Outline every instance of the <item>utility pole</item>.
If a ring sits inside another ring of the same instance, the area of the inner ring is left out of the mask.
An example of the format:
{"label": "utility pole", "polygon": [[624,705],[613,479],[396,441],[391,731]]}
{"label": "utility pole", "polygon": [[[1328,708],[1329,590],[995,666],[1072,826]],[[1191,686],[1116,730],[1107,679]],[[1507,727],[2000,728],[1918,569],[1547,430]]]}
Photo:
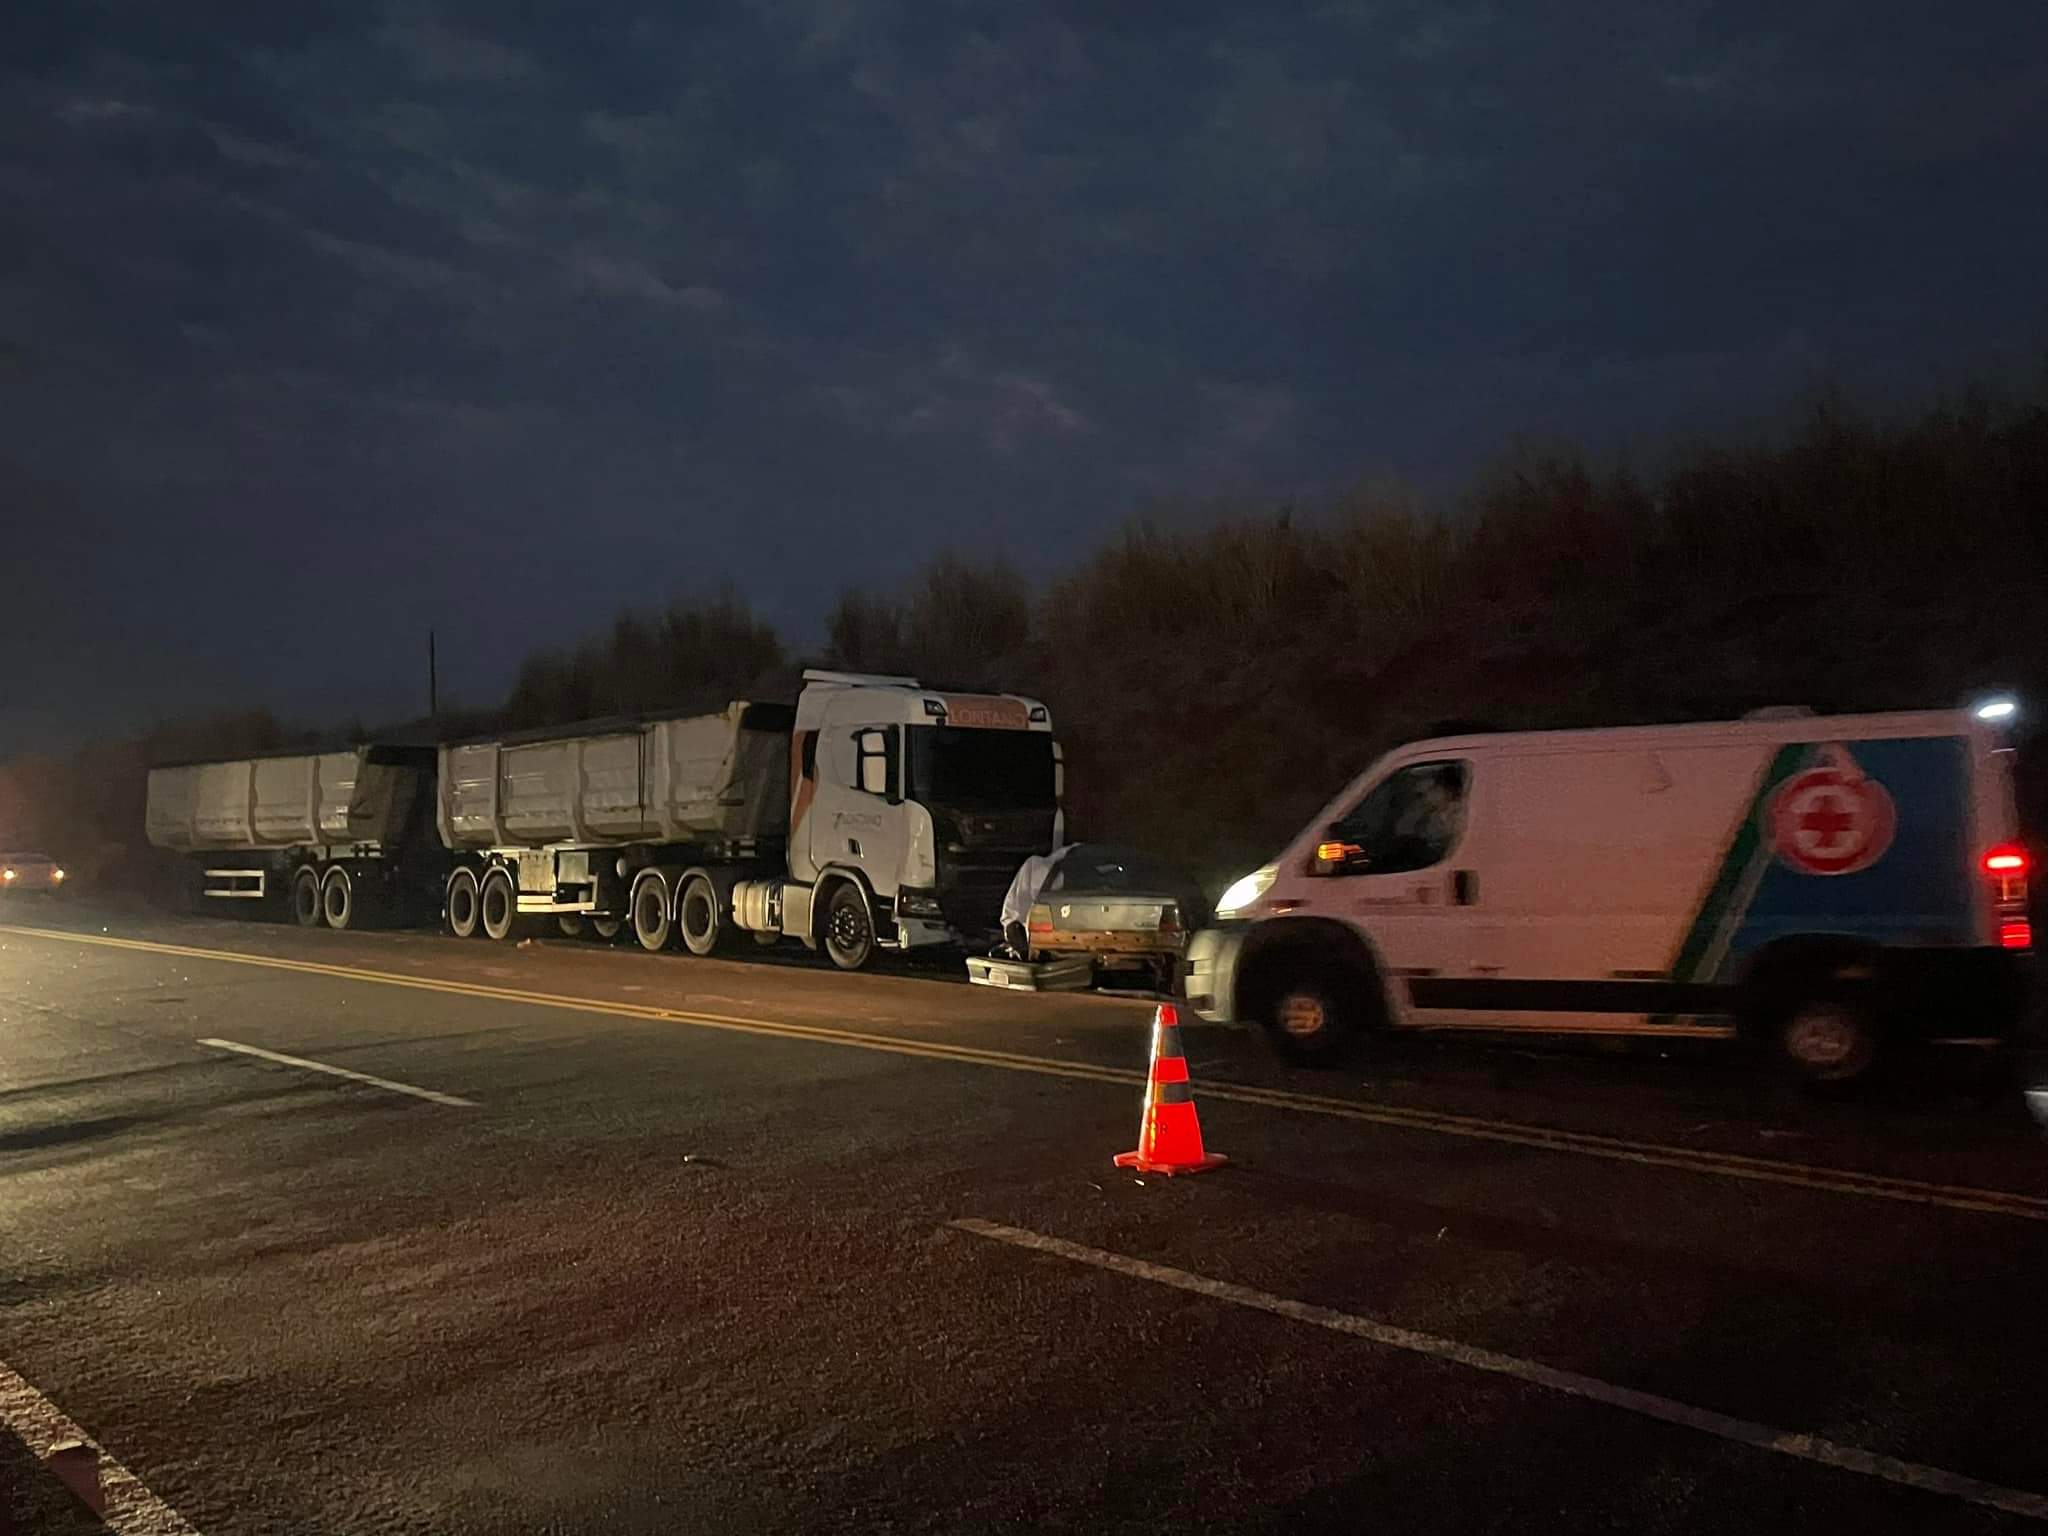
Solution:
{"label": "utility pole", "polygon": [[430,722],[438,726],[438,688],[436,642],[435,632],[430,626],[428,638],[428,685]]}

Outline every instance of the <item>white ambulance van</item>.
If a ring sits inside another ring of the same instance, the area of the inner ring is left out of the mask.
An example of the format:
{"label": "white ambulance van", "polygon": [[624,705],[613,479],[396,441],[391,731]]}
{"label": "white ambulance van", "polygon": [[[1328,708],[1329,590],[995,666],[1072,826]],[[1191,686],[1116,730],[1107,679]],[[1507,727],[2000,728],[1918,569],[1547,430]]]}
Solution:
{"label": "white ambulance van", "polygon": [[2009,747],[1991,727],[1967,712],[1822,717],[1786,709],[1734,721],[1661,727],[1464,736],[1415,742],[1389,754],[1348,787],[1271,863],[1235,883],[1218,905],[1219,923],[1192,940],[1185,990],[1202,1017],[1264,1025],[1283,1054],[1310,1065],[1337,1062],[1361,1036],[1384,1027],[1754,1037],[1814,1081],[1853,1079],[1894,1039],[2003,1037],[2024,1007],[2029,853],[2017,839]]}

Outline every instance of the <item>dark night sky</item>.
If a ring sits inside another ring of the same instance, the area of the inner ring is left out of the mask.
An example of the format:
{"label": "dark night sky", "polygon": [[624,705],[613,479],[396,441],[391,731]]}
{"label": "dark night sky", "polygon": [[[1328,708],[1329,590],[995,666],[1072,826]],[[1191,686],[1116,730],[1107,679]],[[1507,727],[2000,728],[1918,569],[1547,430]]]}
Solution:
{"label": "dark night sky", "polygon": [[844,582],[895,583],[939,543],[990,544],[1035,573],[1055,568],[1148,498],[1313,488],[1381,472],[1447,487],[1518,432],[1570,434],[1604,450],[1767,417],[1821,382],[1897,401],[2029,358],[2048,336],[2048,6],[1851,3],[1137,5],[768,0],[756,4],[135,2],[5,7],[0,59],[0,754],[203,706],[265,702],[296,718],[395,717],[419,707],[424,629],[440,624],[449,687],[471,703],[496,699],[528,645],[601,627],[618,604],[732,583],[800,643]]}

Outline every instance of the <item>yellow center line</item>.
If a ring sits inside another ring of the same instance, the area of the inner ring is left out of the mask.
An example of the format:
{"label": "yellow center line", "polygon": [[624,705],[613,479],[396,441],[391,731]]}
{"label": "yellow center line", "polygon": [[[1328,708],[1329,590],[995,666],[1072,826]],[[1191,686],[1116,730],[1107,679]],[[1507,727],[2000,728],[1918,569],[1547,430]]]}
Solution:
{"label": "yellow center line", "polygon": [[[1729,1178],[1956,1210],[2048,1221],[2048,1197],[1912,1179],[1421,1109],[1372,1104],[1289,1090],[1211,1081],[1198,1086],[1200,1097],[1364,1123]],[[1144,1071],[820,1025],[756,1019],[238,952],[98,935],[0,925],[0,933],[291,972],[451,995],[854,1048],[895,1055],[1142,1088]]]}

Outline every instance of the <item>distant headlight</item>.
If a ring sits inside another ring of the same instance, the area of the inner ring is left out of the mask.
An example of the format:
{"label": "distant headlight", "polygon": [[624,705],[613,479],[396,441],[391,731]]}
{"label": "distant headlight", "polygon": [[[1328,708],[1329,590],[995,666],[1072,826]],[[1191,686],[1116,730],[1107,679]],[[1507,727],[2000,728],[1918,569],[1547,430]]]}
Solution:
{"label": "distant headlight", "polygon": [[14,882],[17,878],[17,872],[12,868],[7,868],[0,872],[0,881],[9,882]]}
{"label": "distant headlight", "polygon": [[1267,866],[1239,879],[1224,892],[1216,907],[1216,915],[1220,918],[1231,917],[1256,902],[1273,884],[1277,877],[1277,868]]}
{"label": "distant headlight", "polygon": [[61,868],[55,868],[52,872],[51,878],[54,883],[61,883],[66,877],[66,871]]}

